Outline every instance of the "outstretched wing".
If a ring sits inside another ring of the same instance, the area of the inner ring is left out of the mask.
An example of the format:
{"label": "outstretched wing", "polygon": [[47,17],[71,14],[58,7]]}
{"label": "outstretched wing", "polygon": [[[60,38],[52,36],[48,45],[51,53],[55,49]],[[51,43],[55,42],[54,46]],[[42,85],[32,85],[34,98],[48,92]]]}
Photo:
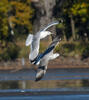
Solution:
{"label": "outstretched wing", "polygon": [[[33,60],[38,56],[39,52],[40,42],[40,37],[41,39],[46,37],[48,35],[52,34],[52,33],[48,31],[44,31],[39,33],[38,33],[35,35],[34,36],[32,39],[33,41],[31,44],[30,49],[31,47],[30,56],[29,54],[29,59]],[[40,34],[40,35],[39,36],[39,34]],[[28,40],[29,40],[29,39],[28,38]]]}
{"label": "outstretched wing", "polygon": [[40,31],[45,31],[50,27],[54,25],[56,25],[60,23],[58,21],[54,21],[54,22],[49,23],[45,28]]}

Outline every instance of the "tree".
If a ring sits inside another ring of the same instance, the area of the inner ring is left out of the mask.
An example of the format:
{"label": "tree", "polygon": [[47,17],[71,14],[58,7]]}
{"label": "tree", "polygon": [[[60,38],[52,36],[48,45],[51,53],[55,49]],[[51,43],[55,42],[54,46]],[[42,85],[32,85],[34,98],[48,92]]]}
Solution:
{"label": "tree", "polygon": [[[8,36],[8,17],[7,12],[8,14],[9,5],[8,0],[1,0],[0,3],[0,23],[1,21],[0,28],[0,40],[2,40],[4,38],[5,40]],[[1,42],[1,41],[0,41],[0,42]]]}
{"label": "tree", "polygon": [[31,31],[32,30],[32,26],[30,18],[31,20],[33,13],[33,9],[31,8],[31,4],[30,0],[13,0],[15,1],[11,0],[10,0],[10,4],[12,9],[11,8],[10,15],[11,13],[10,20],[13,22],[14,26],[13,24],[14,28],[18,29],[18,31],[17,31],[19,34],[24,33],[26,33],[26,29],[27,31]]}
{"label": "tree", "polygon": [[73,39],[76,39],[77,37],[76,35],[80,36],[79,37],[83,37],[82,40],[84,38],[84,34],[87,33],[88,36],[89,31],[88,33],[89,28],[86,26],[89,26],[87,22],[88,22],[89,18],[89,10],[88,12],[89,6],[89,1],[87,0],[86,1],[82,0],[73,0],[75,1],[71,0],[67,0],[67,3],[66,1],[63,8],[63,12],[64,12],[66,16],[67,14],[69,18],[70,18],[72,34]]}

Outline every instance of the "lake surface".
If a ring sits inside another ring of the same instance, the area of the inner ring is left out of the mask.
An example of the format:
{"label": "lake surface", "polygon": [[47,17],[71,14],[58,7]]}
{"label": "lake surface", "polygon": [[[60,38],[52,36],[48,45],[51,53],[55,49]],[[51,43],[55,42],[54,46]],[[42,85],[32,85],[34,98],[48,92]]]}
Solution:
{"label": "lake surface", "polygon": [[50,96],[46,95],[48,96],[20,96],[6,97],[0,97],[0,100],[89,100],[89,95],[54,95]]}
{"label": "lake surface", "polygon": [[35,82],[35,74],[36,74],[34,70],[30,69],[26,70],[25,68],[25,70],[15,71],[0,71],[0,100],[55,100],[53,99],[60,100],[89,100],[89,69],[48,69],[46,74],[42,80],[38,82]]}

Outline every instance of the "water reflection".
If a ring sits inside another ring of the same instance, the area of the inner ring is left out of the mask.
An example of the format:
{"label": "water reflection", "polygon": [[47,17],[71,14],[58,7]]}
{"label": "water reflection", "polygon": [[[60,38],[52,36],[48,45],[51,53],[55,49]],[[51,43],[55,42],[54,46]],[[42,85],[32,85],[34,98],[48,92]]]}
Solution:
{"label": "water reflection", "polygon": [[0,89],[15,89],[19,88],[18,82],[16,81],[9,81],[7,82],[0,82]]}
{"label": "water reflection", "polygon": [[35,77],[35,72],[33,70],[29,69],[30,70],[22,70],[15,72],[10,72],[8,71],[4,72],[0,72],[0,89],[36,89],[47,88],[45,89],[50,88],[74,88],[89,87],[89,70],[87,69],[48,69],[46,74],[43,79],[44,80],[42,80],[38,82],[36,82],[34,81]]}
{"label": "water reflection", "polygon": [[76,88],[74,87],[78,88],[85,87],[89,87],[89,80],[43,80],[39,82],[35,82],[31,80],[27,80],[29,81],[8,81],[0,82],[0,89],[34,89],[49,88]]}

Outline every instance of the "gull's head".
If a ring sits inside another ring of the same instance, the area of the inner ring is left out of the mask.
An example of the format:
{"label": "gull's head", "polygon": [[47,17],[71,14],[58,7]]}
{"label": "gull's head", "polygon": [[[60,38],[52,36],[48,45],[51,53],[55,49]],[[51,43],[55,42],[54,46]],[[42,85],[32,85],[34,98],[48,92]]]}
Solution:
{"label": "gull's head", "polygon": [[35,81],[39,81],[43,76],[44,74],[44,70],[39,70],[41,71],[37,72]]}
{"label": "gull's head", "polygon": [[46,66],[43,66],[37,69],[39,70],[37,72],[35,81],[38,81],[42,79],[45,74],[47,69]]}

